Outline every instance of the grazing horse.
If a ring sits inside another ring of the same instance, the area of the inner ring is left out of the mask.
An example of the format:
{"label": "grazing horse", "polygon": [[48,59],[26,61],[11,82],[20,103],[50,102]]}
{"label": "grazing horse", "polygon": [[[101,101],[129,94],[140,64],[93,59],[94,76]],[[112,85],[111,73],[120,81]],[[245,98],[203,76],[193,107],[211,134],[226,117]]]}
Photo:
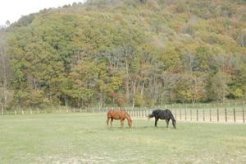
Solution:
{"label": "grazing horse", "polygon": [[111,128],[112,126],[113,119],[118,120],[120,120],[121,124],[121,127],[125,126],[124,125],[124,121],[126,118],[128,122],[128,126],[131,127],[132,127],[132,120],[129,114],[124,110],[109,110],[107,113],[107,125],[109,124],[109,120],[111,120],[110,122]]}
{"label": "grazing horse", "polygon": [[172,120],[172,124],[175,129],[176,127],[176,121],[173,115],[169,109],[162,110],[160,109],[155,109],[157,110],[153,110],[152,114],[149,114],[148,117],[149,119],[153,117],[155,117],[155,127],[157,127],[157,123],[159,119],[163,119],[166,120],[167,128],[168,128],[169,123],[170,119]]}

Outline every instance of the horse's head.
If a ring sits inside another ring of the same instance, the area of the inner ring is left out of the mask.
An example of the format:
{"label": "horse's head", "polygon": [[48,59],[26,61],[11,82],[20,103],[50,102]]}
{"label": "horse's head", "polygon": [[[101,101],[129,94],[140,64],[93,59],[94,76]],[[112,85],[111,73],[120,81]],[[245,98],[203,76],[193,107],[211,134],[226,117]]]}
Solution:
{"label": "horse's head", "polygon": [[125,111],[124,110],[125,114],[125,118],[126,118],[128,122],[128,125],[131,129],[132,125],[132,120],[129,114]]}
{"label": "horse's head", "polygon": [[132,120],[130,118],[128,121],[128,125],[131,129],[132,125]]}
{"label": "horse's head", "polygon": [[148,118],[149,119],[155,116],[152,114],[154,113],[150,114],[147,116]]}

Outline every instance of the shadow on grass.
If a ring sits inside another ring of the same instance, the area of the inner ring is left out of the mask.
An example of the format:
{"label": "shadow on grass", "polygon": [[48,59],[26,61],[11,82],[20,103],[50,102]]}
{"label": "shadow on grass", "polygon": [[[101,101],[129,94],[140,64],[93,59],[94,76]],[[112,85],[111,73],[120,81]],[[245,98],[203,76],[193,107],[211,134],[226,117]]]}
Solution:
{"label": "shadow on grass", "polygon": [[112,130],[135,130],[148,129],[153,130],[151,129],[162,130],[170,130],[168,129],[173,130],[178,130],[171,127],[168,128],[163,126],[162,128],[162,126],[160,127],[146,126],[137,126],[135,127],[130,127],[132,128],[126,127],[106,127],[107,129]]}

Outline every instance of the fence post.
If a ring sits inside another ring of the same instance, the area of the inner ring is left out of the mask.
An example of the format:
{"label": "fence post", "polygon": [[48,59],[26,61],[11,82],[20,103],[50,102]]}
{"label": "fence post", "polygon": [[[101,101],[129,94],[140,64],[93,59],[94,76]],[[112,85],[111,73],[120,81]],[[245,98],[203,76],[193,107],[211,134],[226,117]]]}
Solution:
{"label": "fence post", "polygon": [[210,122],[212,122],[211,111],[211,107],[209,110]]}
{"label": "fence post", "polygon": [[4,105],[2,105],[2,107],[1,114],[4,115]]}
{"label": "fence post", "polygon": [[181,107],[179,110],[180,116],[180,121],[182,118],[181,111]]}
{"label": "fence post", "polygon": [[227,108],[225,108],[225,122],[227,122]]}
{"label": "fence post", "polygon": [[199,121],[199,119],[198,108],[196,111],[196,115],[197,119],[195,120]]}
{"label": "fence post", "polygon": [[205,121],[205,112],[203,107],[203,121]]}
{"label": "fence post", "polygon": [[243,109],[243,123],[245,123],[245,117],[244,106]]}
{"label": "fence post", "polygon": [[186,107],[185,110],[185,122],[187,118],[186,113]]}
{"label": "fence post", "polygon": [[190,119],[192,122],[192,109],[190,109]]}
{"label": "fence post", "polygon": [[217,122],[219,122],[219,109],[217,107]]}
{"label": "fence post", "polygon": [[233,108],[234,121],[235,123],[236,121],[236,115],[235,108]]}

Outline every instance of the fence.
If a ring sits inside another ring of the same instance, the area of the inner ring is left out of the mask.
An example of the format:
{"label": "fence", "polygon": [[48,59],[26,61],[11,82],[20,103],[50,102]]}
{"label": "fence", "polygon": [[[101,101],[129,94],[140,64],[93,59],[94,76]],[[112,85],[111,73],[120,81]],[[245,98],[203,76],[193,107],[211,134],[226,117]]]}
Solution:
{"label": "fence", "polygon": [[[174,116],[177,121],[201,122],[212,122],[245,123],[246,112],[244,106],[230,107],[227,108],[218,106],[219,107],[203,106],[198,107],[192,106],[185,106],[185,108],[182,107],[184,106],[170,106],[166,107],[157,107],[162,109],[167,108],[169,108],[172,112]],[[37,109],[36,110],[32,109],[27,110],[23,111],[23,110],[8,111],[2,112],[2,115],[20,115],[33,114],[48,113],[52,113],[57,112],[55,113],[74,112],[104,112],[108,111],[109,108],[100,109],[96,108],[79,109],[63,108],[56,109],[58,108],[54,109],[47,109],[43,110]],[[132,117],[139,118],[146,118],[152,111],[152,109],[142,108],[125,108]]]}
{"label": "fence", "polygon": [[[183,121],[202,122],[228,122],[241,123],[245,123],[245,114],[246,116],[245,110],[244,108],[238,109],[234,108],[230,109],[225,108],[209,109],[183,109],[180,108],[176,109],[170,109],[172,112],[174,116],[177,121]],[[140,118],[144,118],[145,117],[152,112],[152,110],[146,109],[147,110],[143,110],[139,109],[141,110],[127,110],[132,117]]]}

